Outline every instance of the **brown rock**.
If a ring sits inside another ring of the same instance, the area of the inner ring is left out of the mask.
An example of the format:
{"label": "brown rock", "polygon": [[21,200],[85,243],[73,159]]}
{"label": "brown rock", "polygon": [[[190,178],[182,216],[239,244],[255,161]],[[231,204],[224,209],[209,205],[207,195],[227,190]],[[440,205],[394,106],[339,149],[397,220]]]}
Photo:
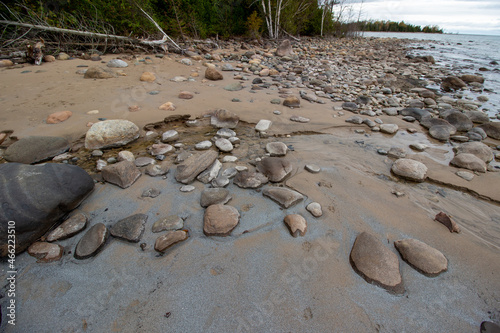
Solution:
{"label": "brown rock", "polygon": [[212,205],[206,208],[204,216],[204,234],[208,236],[228,236],[231,232],[237,225],[239,222],[240,215],[237,209],[231,206],[220,204],[215,204],[217,205]]}
{"label": "brown rock", "polygon": [[105,225],[101,223],[97,223],[88,230],[78,243],[75,250],[74,255],[75,259],[85,259],[96,255],[103,247],[109,235],[108,230]]}
{"label": "brown rock", "polygon": [[456,222],[451,219],[448,215],[443,212],[439,212],[435,217],[435,220],[441,223],[447,227],[450,231],[451,232],[460,233],[460,229],[456,223]]}
{"label": "brown rock", "polygon": [[292,108],[300,107],[300,100],[298,97],[294,96],[289,96],[284,99],[283,104],[285,106]]}
{"label": "brown rock", "polygon": [[467,153],[459,153],[450,161],[450,165],[457,166],[455,167],[463,168],[483,173],[487,172],[487,167],[485,162],[475,155]]}
{"label": "brown rock", "polygon": [[465,153],[472,154],[476,156],[482,160],[487,163],[493,160],[494,156],[491,148],[490,148],[485,144],[481,142],[467,142],[453,148],[453,149],[456,154]]}
{"label": "brown rock", "polygon": [[62,240],[71,237],[75,235],[85,228],[87,224],[87,217],[81,213],[77,213],[72,216],[66,220],[60,225],[55,229],[48,234],[47,239],[48,242],[52,242],[58,240]]}
{"label": "brown rock", "polygon": [[447,270],[448,261],[442,253],[436,249],[416,239],[405,239],[396,241],[393,243],[403,259],[411,266],[421,273],[430,277],[434,277]]}
{"label": "brown rock", "polygon": [[485,80],[483,76],[466,74],[467,75],[463,75],[459,78],[463,81],[468,83],[473,82],[482,83],[480,84],[484,83],[484,79]]}
{"label": "brown rock", "polygon": [[395,174],[403,178],[418,182],[422,182],[426,179],[427,175],[428,168],[422,163],[418,161],[413,160],[404,158],[399,158],[401,159],[396,160],[390,170]]}
{"label": "brown rock", "polygon": [[84,76],[85,79],[103,79],[112,78],[116,77],[116,75],[113,71],[109,69],[104,69],[99,67],[93,66],[95,67],[89,67],[85,73]]}
{"label": "brown rock", "polygon": [[459,90],[460,89],[466,87],[466,86],[465,82],[458,78],[453,76],[451,76],[444,79],[441,84],[441,88],[445,91]]}
{"label": "brown rock", "polygon": [[187,231],[183,230],[179,230],[175,231],[171,231],[157,238],[157,239],[155,243],[155,250],[159,252],[163,252],[171,246],[179,242],[186,240],[189,236]]}
{"label": "brown rock", "polygon": [[202,172],[213,164],[215,160],[218,156],[218,152],[213,150],[209,150],[200,154],[194,154],[188,158],[181,164],[178,164],[175,177],[177,181],[184,184],[188,184],[194,181],[195,178]]}
{"label": "brown rock", "polygon": [[399,261],[397,255],[391,251],[385,246],[374,236],[366,232],[363,232],[357,236],[350,254],[350,261],[353,269],[369,283],[373,283],[391,292],[399,294],[403,293],[404,289],[399,267]]}
{"label": "brown rock", "polygon": [[231,129],[236,127],[239,121],[239,117],[236,114],[224,109],[218,109],[213,112],[213,113],[211,117],[211,125],[218,128],[229,128]]}
{"label": "brown rock", "polygon": [[63,252],[64,248],[62,246],[45,242],[34,242],[28,249],[28,253],[39,260],[36,262],[44,262],[46,263],[56,261],[61,259]]}
{"label": "brown rock", "polygon": [[304,236],[307,230],[307,223],[305,219],[305,218],[298,214],[290,214],[285,217],[284,220],[285,223],[289,229],[290,232],[293,237],[302,236]]}
{"label": "brown rock", "polygon": [[141,75],[140,80],[140,81],[149,82],[154,82],[156,79],[156,77],[153,73],[149,72],[145,72]]}
{"label": "brown rock", "polygon": [[46,121],[47,124],[56,124],[64,121],[68,119],[72,116],[72,112],[70,111],[59,111],[61,112],[56,112],[49,115]]}
{"label": "brown rock", "polygon": [[50,55],[46,55],[43,57],[43,61],[46,62],[53,62],[57,59],[54,56]]}
{"label": "brown rock", "polygon": [[292,54],[293,54],[292,46],[290,41],[287,39],[285,40],[283,40],[281,44],[279,46],[276,51],[276,55],[280,57],[288,56]]}
{"label": "brown rock", "polygon": [[145,229],[145,224],[147,220],[148,216],[144,214],[135,214],[125,218],[115,223],[109,230],[112,236],[131,242],[137,243],[140,239]]}
{"label": "brown rock", "polygon": [[137,168],[134,162],[128,161],[122,161],[115,164],[109,165],[103,168],[101,172],[103,179],[108,182],[116,185],[122,188],[126,188],[130,186],[141,176],[141,172]]}
{"label": "brown rock", "polygon": [[0,68],[5,67],[9,67],[14,65],[14,63],[10,60],[0,60]]}
{"label": "brown rock", "polygon": [[178,98],[183,99],[192,99],[194,96],[195,95],[191,92],[187,91],[181,91],[178,96]]}
{"label": "brown rock", "polygon": [[133,105],[128,107],[129,112],[137,112],[141,110],[140,106],[136,105]]}
{"label": "brown rock", "polygon": [[211,80],[215,81],[216,80],[223,80],[223,75],[219,71],[214,68],[210,68],[210,67],[206,69],[205,74],[205,78]]}
{"label": "brown rock", "polygon": [[241,188],[258,188],[264,184],[268,183],[268,178],[259,172],[251,171],[242,171],[237,174],[233,180],[234,184]]}
{"label": "brown rock", "polygon": [[288,208],[295,205],[299,202],[305,198],[300,193],[290,189],[281,187],[269,187],[264,189],[262,193],[264,196],[268,197],[279,204],[284,208]]}
{"label": "brown rock", "polygon": [[171,102],[167,102],[163,104],[158,108],[161,110],[172,111],[176,110],[176,109],[175,105]]}

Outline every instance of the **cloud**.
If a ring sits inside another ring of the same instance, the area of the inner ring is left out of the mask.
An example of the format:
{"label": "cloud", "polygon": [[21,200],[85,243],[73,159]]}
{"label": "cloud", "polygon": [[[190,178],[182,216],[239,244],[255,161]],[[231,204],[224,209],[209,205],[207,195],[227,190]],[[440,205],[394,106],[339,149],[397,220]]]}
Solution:
{"label": "cloud", "polygon": [[447,32],[458,33],[472,33],[500,34],[500,1],[484,0],[417,0],[391,0],[387,1],[375,0],[349,0],[352,7],[353,17],[357,17],[361,10],[361,19],[365,19],[403,21],[406,23],[423,26],[428,25],[438,25]]}

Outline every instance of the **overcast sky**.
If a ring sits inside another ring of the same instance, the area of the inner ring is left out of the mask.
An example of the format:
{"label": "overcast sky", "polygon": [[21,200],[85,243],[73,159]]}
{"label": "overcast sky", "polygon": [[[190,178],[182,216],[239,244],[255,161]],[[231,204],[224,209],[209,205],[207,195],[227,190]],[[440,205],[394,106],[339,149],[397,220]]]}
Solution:
{"label": "overcast sky", "polygon": [[361,6],[361,19],[389,20],[398,22],[403,20],[407,23],[423,26],[428,25],[437,25],[448,33],[479,34],[500,35],[500,0],[391,0],[387,1],[381,0],[345,0],[353,4],[353,10],[352,14],[356,20]]}

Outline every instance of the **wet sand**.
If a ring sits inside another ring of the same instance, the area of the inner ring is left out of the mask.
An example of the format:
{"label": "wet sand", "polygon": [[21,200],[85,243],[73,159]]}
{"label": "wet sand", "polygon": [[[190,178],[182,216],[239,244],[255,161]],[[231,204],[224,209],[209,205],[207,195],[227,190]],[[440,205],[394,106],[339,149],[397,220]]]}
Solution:
{"label": "wet sand", "polygon": [[[398,117],[380,116],[384,123],[397,123],[400,129],[396,136],[372,132],[365,126],[345,123],[350,112],[340,117],[334,107],[342,103],[315,104],[302,100],[298,109],[271,104],[270,100],[279,96],[277,90],[267,89],[250,93],[251,80],[244,83],[245,89],[233,93],[221,88],[234,81],[232,72],[224,72],[224,81],[204,81],[201,61],[188,66],[179,63],[181,56],[167,55],[164,59],[153,58],[151,66],[142,63],[124,68],[125,76],[104,80],[88,80],[75,73],[78,65],[93,65],[97,63],[76,59],[0,71],[1,130],[11,129],[18,138],[30,135],[55,135],[77,141],[88,129],[87,124],[100,118],[129,120],[141,127],[175,114],[187,114],[200,119],[211,110],[221,108],[236,113],[250,128],[261,119],[272,120],[271,138],[261,138],[251,131],[235,128],[243,143],[231,153],[241,159],[235,164],[244,164],[252,151],[263,153],[266,142],[281,141],[294,147],[287,155],[294,167],[292,176],[283,183],[306,196],[304,201],[288,209],[281,208],[258,191],[241,189],[231,183],[228,188],[233,198],[230,202],[241,214],[240,223],[228,238],[208,237],[203,234],[203,209],[198,203],[204,184],[195,181],[196,191],[181,194],[172,168],[166,179],[143,176],[131,187],[125,190],[109,184],[98,183],[93,193],[78,209],[89,217],[90,225],[101,222],[107,225],[132,214],[143,213],[149,216],[142,241],[148,245],[143,252],[139,245],[112,239],[96,257],[81,261],[72,256],[80,235],[60,242],[66,253],[58,263],[41,264],[26,253],[18,255],[18,303],[16,328],[1,322],[6,332],[297,332],[385,332],[478,331],[482,320],[500,322],[500,206],[500,172],[486,172],[468,182],[456,176],[457,169],[447,165],[453,156],[450,146],[429,138],[419,123],[406,123]],[[363,231],[371,232],[395,253],[393,241],[405,238],[416,238],[441,251],[449,261],[448,271],[434,278],[425,277],[400,259],[400,268],[406,292],[399,297],[367,282],[354,271],[349,262],[349,254],[356,236]],[[409,142],[427,143],[432,147],[417,156],[429,166],[429,180],[419,184],[402,180],[390,173],[394,159],[376,153],[379,148],[408,147]],[[152,248],[157,235],[151,232],[151,224],[164,214],[184,217],[189,239],[169,249],[161,256]],[[284,215],[300,213],[308,220],[307,235],[293,239],[283,222]],[[440,210],[452,216],[463,231],[454,235],[433,219]],[[64,110],[71,110],[74,116],[59,124],[44,124],[48,114]],[[315,200],[323,207],[323,216],[315,219],[304,207]],[[140,198],[143,189],[157,187],[163,192],[157,198]],[[140,83],[139,78],[144,71],[155,72],[157,79],[154,83]],[[199,73],[194,82],[171,82],[171,78],[182,75],[187,78],[193,73]],[[184,89],[196,94],[192,100],[177,99],[178,93]],[[178,107],[175,111],[162,111],[157,108],[169,100]],[[312,174],[304,170],[305,164],[315,164],[322,168],[320,173]],[[311,118],[309,123],[295,123],[288,119],[293,115]],[[128,112],[129,105],[140,105],[140,112]],[[416,128],[417,134],[407,133],[405,128]],[[100,110],[98,115],[87,115],[89,110]],[[355,133],[355,129],[366,129],[366,135]],[[6,267],[2,264],[2,278],[5,282]],[[405,193],[402,197],[394,196],[393,191]],[[102,60],[108,61],[115,56],[105,55]],[[161,91],[158,95],[147,94],[155,90]]]}

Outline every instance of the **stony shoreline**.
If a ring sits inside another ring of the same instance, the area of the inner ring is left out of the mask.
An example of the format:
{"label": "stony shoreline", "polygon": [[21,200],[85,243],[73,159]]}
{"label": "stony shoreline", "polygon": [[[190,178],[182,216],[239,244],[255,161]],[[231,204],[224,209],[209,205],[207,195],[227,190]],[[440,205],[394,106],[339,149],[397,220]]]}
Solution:
{"label": "stony shoreline", "polygon": [[[29,126],[13,117],[26,102],[4,95],[6,127],[1,154],[2,186],[0,196],[10,209],[0,211],[9,220],[17,220],[21,230],[28,230],[23,249],[41,237],[27,252],[47,264],[37,263],[25,253],[17,257],[24,278],[19,280],[20,305],[19,324],[29,331],[36,325],[70,331],[107,330],[118,326],[118,331],[157,330],[168,325],[170,331],[262,331],[285,330],[294,325],[323,332],[335,317],[339,327],[400,329],[408,324],[394,319],[405,312],[377,313],[372,301],[391,306],[403,300],[394,295],[419,296],[409,302],[407,310],[419,312],[410,324],[414,330],[429,329],[421,320],[434,319],[441,330],[477,329],[482,321],[498,322],[499,311],[493,306],[498,283],[489,277],[498,274],[498,268],[486,261],[498,259],[498,203],[500,127],[480,110],[482,95],[475,100],[453,98],[463,89],[481,90],[481,76],[447,77],[431,57],[411,57],[404,51],[408,41],[370,38],[351,40],[310,40],[266,48],[242,44],[226,45],[226,49],[192,49],[184,55],[121,56],[119,61],[107,55],[97,67],[88,60],[60,60],[40,66],[41,73],[26,72],[25,67],[0,71],[7,81],[19,75],[50,76],[39,96],[50,106],[56,76],[73,77],[74,93],[60,101],[74,107],[47,114],[30,113]],[[68,185],[59,172],[14,163],[39,163],[50,159],[62,168],[80,166],[91,175],[64,210],[43,187],[32,186],[46,180],[62,190]],[[82,301],[89,309],[78,308],[77,313],[60,322],[24,317],[45,300],[50,299],[56,312],[62,306],[71,306],[91,285],[75,275],[92,276],[105,286],[105,295],[95,303],[90,294]],[[455,315],[442,310],[439,314],[415,310],[445,288],[463,290],[453,297],[439,293],[442,302],[454,304]],[[166,323],[144,320],[134,323],[144,310],[157,313],[157,303],[166,306],[175,318]],[[353,313],[365,313],[366,320],[357,321],[345,312],[326,314],[326,308],[344,303],[357,304]],[[144,295],[143,285],[176,295],[175,299],[153,301]],[[51,282],[51,266],[63,274],[54,287],[65,286],[59,296],[41,288]],[[213,308],[206,302],[243,297],[243,301]],[[256,275],[269,283],[255,300]],[[457,236],[433,219],[443,213],[452,232],[462,230]],[[179,316],[180,309],[204,319],[189,321]],[[330,279],[339,295],[333,296],[322,288]],[[26,291],[35,289],[41,294],[37,301],[28,301]],[[180,280],[186,295],[177,294],[171,282]],[[473,308],[455,303],[461,297],[472,298]],[[56,230],[60,220],[79,204],[79,208]],[[454,324],[439,320],[436,316],[456,316]],[[270,289],[283,290],[279,301],[273,299]],[[129,303],[126,309],[116,310],[111,303]],[[480,280],[474,287],[457,279]],[[164,268],[163,259],[169,269],[160,276],[152,273]],[[441,84],[441,90],[425,89],[431,83]],[[263,317],[257,321],[244,313],[249,311]],[[225,310],[224,321],[212,320]],[[24,199],[23,214],[15,205]],[[124,314],[118,322],[105,319]],[[32,188],[16,194],[12,188]],[[128,285],[138,296],[124,292]],[[98,101],[104,108],[90,110]],[[230,293],[220,293],[222,284]],[[270,316],[263,308],[273,307]],[[214,288],[205,284],[213,278]],[[198,274],[208,272],[207,280]],[[428,291],[417,291],[424,284]],[[101,312],[102,318],[90,319]]]}

